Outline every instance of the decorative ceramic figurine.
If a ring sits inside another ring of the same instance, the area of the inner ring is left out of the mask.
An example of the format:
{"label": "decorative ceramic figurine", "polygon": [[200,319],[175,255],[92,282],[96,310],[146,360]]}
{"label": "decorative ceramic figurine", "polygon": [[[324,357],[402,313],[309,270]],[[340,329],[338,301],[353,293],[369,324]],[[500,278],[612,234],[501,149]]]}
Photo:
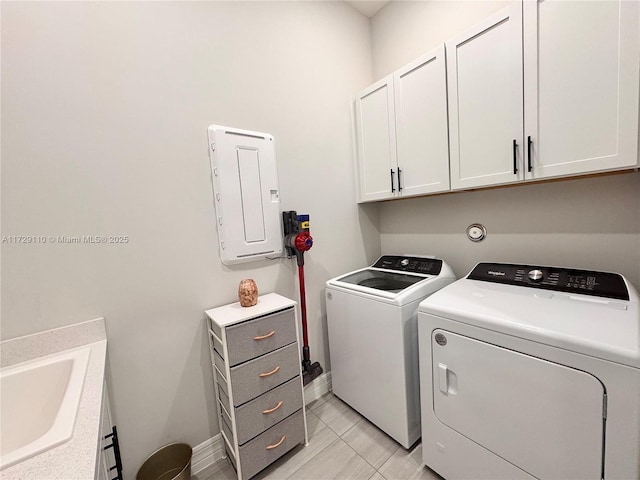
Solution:
{"label": "decorative ceramic figurine", "polygon": [[256,305],[258,301],[258,289],[256,284],[253,279],[245,279],[240,282],[238,292],[239,301],[242,307],[247,307]]}

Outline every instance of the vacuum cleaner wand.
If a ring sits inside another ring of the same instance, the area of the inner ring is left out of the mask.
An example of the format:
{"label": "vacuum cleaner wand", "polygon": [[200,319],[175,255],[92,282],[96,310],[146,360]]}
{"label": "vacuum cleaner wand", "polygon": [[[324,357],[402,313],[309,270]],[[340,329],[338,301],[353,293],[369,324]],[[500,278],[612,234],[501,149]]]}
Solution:
{"label": "vacuum cleaner wand", "polygon": [[[302,362],[303,370],[303,374],[309,371],[311,366],[307,324],[306,303],[304,281],[304,267],[298,264],[298,271],[300,290],[300,304],[303,329],[303,358]],[[308,382],[304,382],[305,386]]]}
{"label": "vacuum cleaner wand", "polygon": [[302,320],[303,340],[302,363],[303,385],[306,385],[322,374],[323,370],[319,362],[312,363],[310,359],[310,353],[308,337],[308,329],[306,307],[306,300],[304,278],[304,252],[309,250],[313,244],[313,240],[309,232],[309,215],[299,215],[294,211],[283,212],[283,221],[285,237],[285,248],[289,258],[296,256],[298,271],[300,295],[300,308]]}

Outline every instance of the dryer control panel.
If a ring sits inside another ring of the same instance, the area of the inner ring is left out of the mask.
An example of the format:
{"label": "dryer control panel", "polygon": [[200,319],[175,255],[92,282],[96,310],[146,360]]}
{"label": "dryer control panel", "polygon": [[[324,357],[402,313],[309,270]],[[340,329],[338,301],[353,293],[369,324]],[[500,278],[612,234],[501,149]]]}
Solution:
{"label": "dryer control panel", "polygon": [[609,298],[621,300],[629,300],[629,293],[625,282],[622,276],[616,273],[571,269],[556,267],[493,263],[479,263],[466,278],[473,280],[477,280],[495,283],[515,285],[550,290]]}
{"label": "dryer control panel", "polygon": [[380,257],[372,267],[405,272],[433,275],[439,275],[441,271],[443,262],[439,259],[421,257],[405,256],[398,256],[387,255]]}

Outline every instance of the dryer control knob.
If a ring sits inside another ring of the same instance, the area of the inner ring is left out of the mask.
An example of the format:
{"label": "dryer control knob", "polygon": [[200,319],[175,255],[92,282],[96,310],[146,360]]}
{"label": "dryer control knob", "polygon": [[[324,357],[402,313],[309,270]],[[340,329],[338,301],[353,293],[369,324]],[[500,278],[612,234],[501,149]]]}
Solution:
{"label": "dryer control knob", "polygon": [[529,271],[528,275],[529,279],[533,281],[534,282],[541,282],[543,279],[543,273],[542,271],[538,269],[534,269],[534,270]]}
{"label": "dryer control knob", "polygon": [[409,260],[405,258],[406,259],[404,259],[399,263],[404,267],[405,267],[409,264]]}

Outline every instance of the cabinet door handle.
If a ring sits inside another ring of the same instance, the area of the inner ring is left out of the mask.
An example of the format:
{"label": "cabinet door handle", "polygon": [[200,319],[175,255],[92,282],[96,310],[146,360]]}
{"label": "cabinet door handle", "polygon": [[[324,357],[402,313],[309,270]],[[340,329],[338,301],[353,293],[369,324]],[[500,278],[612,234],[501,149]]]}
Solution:
{"label": "cabinet door handle", "polygon": [[398,190],[400,193],[402,189],[401,182],[401,172],[402,172],[400,168],[397,169],[398,186]]}
{"label": "cabinet door handle", "polygon": [[271,450],[276,448],[278,447],[285,441],[286,437],[287,436],[283,435],[280,440],[280,441],[275,444],[269,445],[265,448],[268,450]]}
{"label": "cabinet door handle", "polygon": [[263,410],[262,414],[270,414],[274,412],[280,408],[283,404],[283,402],[281,399],[276,406],[270,409]]}
{"label": "cabinet door handle", "polygon": [[395,192],[394,183],[394,173],[393,169],[390,169],[390,173],[391,187],[391,192],[393,193]]}
{"label": "cabinet door handle", "polygon": [[117,476],[112,480],[122,480],[122,466],[121,455],[118,438],[117,427],[113,425],[112,429],[112,433],[105,435],[104,439],[112,438],[112,443],[109,445],[104,447],[105,452],[108,448],[113,448],[113,452],[116,464],[108,468],[110,472],[116,469]]}
{"label": "cabinet door handle", "polygon": [[528,172],[531,172],[533,167],[532,164],[532,141],[531,136],[528,136],[527,142],[528,142],[527,146],[528,152]]}
{"label": "cabinet door handle", "polygon": [[513,141],[513,173],[516,174],[518,173],[517,164],[517,143],[515,139]]}
{"label": "cabinet door handle", "polygon": [[266,377],[270,376],[276,373],[280,370],[280,366],[278,364],[272,371],[259,374],[259,377],[263,378]]}
{"label": "cabinet door handle", "polygon": [[276,331],[274,330],[273,330],[268,333],[269,334],[254,337],[253,339],[257,341],[269,338],[275,335]]}

